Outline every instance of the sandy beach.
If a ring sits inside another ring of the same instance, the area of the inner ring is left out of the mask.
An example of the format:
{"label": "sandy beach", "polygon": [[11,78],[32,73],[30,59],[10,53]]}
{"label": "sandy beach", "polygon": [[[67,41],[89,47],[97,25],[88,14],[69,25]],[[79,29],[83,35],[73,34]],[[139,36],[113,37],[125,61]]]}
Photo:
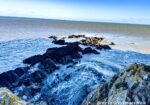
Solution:
{"label": "sandy beach", "polygon": [[58,20],[44,19],[23,18],[8,17],[0,17],[0,41],[5,41],[17,39],[43,38],[47,38],[48,36],[53,35],[61,36],[75,34],[83,34],[93,36],[98,36],[106,38],[106,42],[114,42],[116,45],[111,48],[118,49],[138,52],[146,54],[150,54],[150,44],[150,26],[148,25],[125,24],[109,23],[91,22],[71,21]]}

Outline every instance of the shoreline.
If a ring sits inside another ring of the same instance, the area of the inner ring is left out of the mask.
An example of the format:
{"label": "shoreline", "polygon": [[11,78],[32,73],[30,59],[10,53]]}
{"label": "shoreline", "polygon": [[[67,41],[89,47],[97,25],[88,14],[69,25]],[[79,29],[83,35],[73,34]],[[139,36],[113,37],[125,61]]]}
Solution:
{"label": "shoreline", "polygon": [[132,51],[141,53],[146,54],[150,54],[150,44],[150,25],[143,25],[129,24],[113,23],[101,22],[103,23],[96,22],[92,22],[72,21],[63,20],[43,19],[25,18],[7,17],[0,17],[0,42],[5,42],[10,40],[27,39],[46,38],[48,38],[50,35],[63,36],[75,34],[82,34],[86,35],[102,37],[108,40],[105,41],[107,42],[111,41],[117,44],[114,46],[110,46],[114,49],[117,49],[127,51]]}
{"label": "shoreline", "polygon": [[[28,43],[29,41],[28,39],[26,42],[20,43],[21,40],[14,43],[8,44],[8,48],[9,54],[6,53],[7,45],[4,54],[8,59],[11,55],[11,60],[15,60],[13,59],[13,55],[16,57],[15,59],[17,62],[17,57],[15,54],[19,54],[19,58],[21,54],[29,55],[24,58],[20,61],[25,65],[23,66],[19,66],[12,69],[4,72],[0,74],[0,80],[3,82],[0,82],[0,89],[5,91],[4,87],[10,90],[14,94],[24,101],[30,103],[37,104],[41,102],[56,104],[61,105],[72,105],[75,101],[77,105],[81,105],[84,100],[93,90],[97,89],[97,86],[102,85],[109,81],[115,75],[121,71],[128,66],[131,65],[129,68],[133,69],[135,68],[135,71],[143,74],[148,71],[147,66],[146,65],[150,64],[149,59],[150,59],[150,55],[143,54],[131,52],[116,51],[112,49],[109,45],[116,45],[112,42],[103,43],[104,37],[97,37],[82,35],[71,35],[63,37],[51,36],[48,38],[51,40],[44,41],[36,39],[35,42]],[[49,46],[46,45],[43,53],[32,54],[39,50],[43,49],[42,45],[46,42]],[[113,82],[114,85],[118,84],[116,89],[120,88],[120,82]],[[134,87],[134,84],[130,84],[128,81],[130,87]],[[10,49],[14,49],[11,51],[15,51],[13,54],[11,54]],[[15,49],[11,48],[15,46],[13,45],[17,45]],[[16,51],[22,46],[18,53]],[[121,81],[119,77],[117,81]],[[107,90],[111,92],[111,90],[106,88]],[[133,78],[137,75],[132,75]],[[74,95],[76,97],[70,97]],[[33,48],[34,44],[36,46]],[[133,74],[132,72],[128,74]],[[144,88],[138,86],[142,89]],[[147,99],[147,96],[144,98]],[[47,49],[45,52],[45,48]],[[30,52],[32,48],[32,52]],[[130,71],[134,71],[134,70],[130,70]],[[125,81],[122,82],[126,83]]]}
{"label": "shoreline", "polygon": [[126,51],[132,51],[144,54],[150,54],[150,46],[147,45],[150,45],[150,39],[142,37],[133,36],[131,37],[126,36],[122,36],[120,37],[107,37],[105,38],[109,41],[111,41],[115,43],[115,46],[111,46],[112,49],[116,49]]}
{"label": "shoreline", "polygon": [[[150,39],[147,39],[143,37],[135,37],[137,36],[133,37],[135,36],[129,37],[124,35],[123,37],[123,35],[119,37],[120,36],[116,36],[111,34],[107,35],[108,34],[104,35],[106,34],[100,35],[102,34],[97,35],[99,34],[96,35],[88,33],[85,33],[87,34],[83,34],[87,36],[99,37],[103,37],[104,39],[105,40],[101,43],[107,44],[111,42],[113,42],[116,44],[114,45],[110,45],[112,49],[115,49],[125,51],[131,51],[144,54],[150,54],[150,46],[147,45],[150,45]],[[1,38],[0,43],[16,40],[21,40],[32,39],[36,39],[41,38],[48,39],[48,36],[50,35],[44,36],[40,35],[42,36],[40,37],[36,36],[38,37],[26,38],[22,38],[6,39],[2,39]],[[69,35],[67,35],[59,36],[58,34],[58,37],[61,37],[59,38],[64,37]],[[81,35],[79,34],[74,34],[77,35]]]}

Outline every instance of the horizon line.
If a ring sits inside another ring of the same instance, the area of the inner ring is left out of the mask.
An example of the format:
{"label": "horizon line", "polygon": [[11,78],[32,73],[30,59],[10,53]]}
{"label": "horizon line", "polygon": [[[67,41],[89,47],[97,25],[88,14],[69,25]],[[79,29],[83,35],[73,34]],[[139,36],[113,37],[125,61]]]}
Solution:
{"label": "horizon line", "polygon": [[33,19],[46,20],[51,20],[64,21],[76,22],[80,22],[91,23],[100,23],[113,24],[119,24],[132,25],[139,25],[150,26],[150,24],[138,23],[122,22],[115,22],[111,21],[113,22],[109,21],[96,21],[92,20],[94,21],[88,20],[90,21],[86,20],[80,20],[70,19],[66,19],[52,18],[46,18],[42,17],[44,18],[38,17],[30,17],[16,16],[0,16],[1,19],[1,17],[4,18],[20,18],[29,19]]}

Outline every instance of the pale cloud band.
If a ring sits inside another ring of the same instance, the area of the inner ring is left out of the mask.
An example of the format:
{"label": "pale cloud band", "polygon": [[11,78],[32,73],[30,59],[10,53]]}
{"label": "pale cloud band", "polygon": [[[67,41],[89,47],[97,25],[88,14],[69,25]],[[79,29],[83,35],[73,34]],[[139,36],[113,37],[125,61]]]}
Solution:
{"label": "pale cloud band", "polygon": [[28,17],[45,18],[54,19],[58,19],[77,20],[94,21],[98,21],[117,22],[138,23],[146,24],[150,24],[150,16],[149,11],[150,11],[149,7],[150,3],[148,0],[0,0],[0,16],[11,16]]}

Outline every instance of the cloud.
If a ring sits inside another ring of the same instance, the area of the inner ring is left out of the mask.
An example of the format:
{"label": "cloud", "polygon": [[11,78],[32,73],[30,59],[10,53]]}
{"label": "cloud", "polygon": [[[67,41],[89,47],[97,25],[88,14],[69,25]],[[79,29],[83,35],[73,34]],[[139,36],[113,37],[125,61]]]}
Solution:
{"label": "cloud", "polygon": [[150,15],[149,13],[150,9],[146,7],[148,6],[149,2],[147,4],[144,2],[140,2],[137,0],[137,2],[129,0],[123,0],[121,3],[120,0],[94,0],[94,2],[88,2],[89,0],[80,0],[82,1],[76,0],[77,1],[69,0],[1,0],[0,3],[0,15],[3,16],[14,16],[29,17],[44,18],[63,19],[75,20],[98,21],[108,21],[117,22],[144,23],[150,23]]}

